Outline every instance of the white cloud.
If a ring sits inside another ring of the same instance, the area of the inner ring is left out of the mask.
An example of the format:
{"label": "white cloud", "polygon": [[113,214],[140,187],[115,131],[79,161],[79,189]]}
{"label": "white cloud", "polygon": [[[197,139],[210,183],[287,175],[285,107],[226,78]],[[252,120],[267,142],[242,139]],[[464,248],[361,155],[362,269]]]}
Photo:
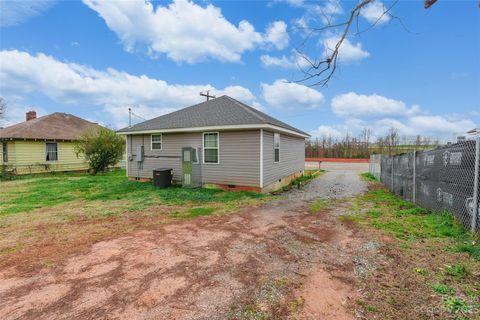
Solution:
{"label": "white cloud", "polygon": [[[340,47],[338,55],[338,62],[351,62],[361,60],[370,56],[369,52],[362,49],[362,44],[359,42],[353,45],[348,39],[344,39]],[[335,36],[327,38],[323,40],[324,50],[324,57],[330,57],[334,50],[340,38]]]}
{"label": "white cloud", "polygon": [[273,67],[285,69],[291,69],[306,68],[310,65],[306,59],[299,55],[294,52],[289,56],[282,55],[281,57],[276,57],[268,55],[262,55],[260,58],[261,62],[264,67]]}
{"label": "white cloud", "polygon": [[238,86],[230,86],[223,89],[217,89],[209,84],[190,85],[170,84],[162,80],[150,78],[144,75],[134,75],[113,69],[102,71],[78,64],[62,62],[41,53],[35,56],[28,53],[15,50],[0,52],[0,79],[2,95],[26,94],[32,92],[39,92],[61,104],[94,105],[102,106],[104,111],[101,116],[105,117],[105,112],[116,128],[125,126],[129,106],[133,107],[137,114],[147,119],[184,107],[203,101],[198,92],[210,89],[215,94],[220,93],[226,93],[246,103],[257,107],[261,107],[249,89]]}
{"label": "white cloud", "polygon": [[296,65],[294,61],[284,55],[280,57],[275,57],[268,55],[262,55],[260,58],[262,65],[266,67],[276,67],[288,69],[296,67]]}
{"label": "white cloud", "polygon": [[26,112],[33,110],[36,111],[38,117],[45,115],[46,113],[44,109],[35,105],[30,105],[25,102],[23,96],[13,95],[4,95],[3,97],[7,103],[7,107],[4,119],[0,119],[0,127],[5,127],[21,122],[25,121],[26,117]]}
{"label": "white cloud", "polygon": [[376,134],[380,136],[382,135],[386,135],[391,128],[395,128],[400,135],[411,136],[423,133],[417,128],[413,128],[407,124],[397,119],[387,118],[381,119],[376,121],[372,123]]}
{"label": "white cloud", "polygon": [[288,4],[293,7],[299,7],[303,6],[304,2],[304,0],[273,0],[276,2],[283,2]]}
{"label": "white cloud", "polygon": [[245,20],[240,21],[237,26],[228,21],[223,15],[219,8],[209,4],[204,7],[187,0],[175,0],[167,6],[159,5],[155,7],[149,0],[115,1],[83,0],[85,4],[98,13],[105,21],[108,27],[118,35],[128,52],[144,47],[151,56],[158,54],[166,54],[170,59],[179,62],[195,63],[209,58],[224,61],[235,62],[240,61],[242,53],[258,46],[274,46],[278,48],[284,48],[288,43],[288,36],[286,32],[286,24],[282,21],[276,21],[269,27],[266,34],[257,33],[252,24]]}
{"label": "white cloud", "polygon": [[244,87],[240,86],[229,86],[221,90],[216,91],[217,96],[223,95],[227,95],[244,103],[252,107],[263,111],[264,109],[250,90]]}
{"label": "white cloud", "polygon": [[364,128],[370,128],[372,135],[372,141],[387,134],[391,128],[395,128],[402,137],[412,138],[418,135],[426,136],[434,139],[438,139],[443,142],[455,140],[454,138],[459,135],[465,135],[467,128],[475,128],[474,123],[468,119],[452,119],[446,116],[434,115],[413,116],[405,118],[392,118],[388,117],[375,120],[365,120],[354,118],[349,118],[345,120],[343,124],[331,126],[327,125],[323,125],[309,133],[314,137],[331,137],[335,139],[342,139],[346,134],[355,135],[359,135]]}
{"label": "white cloud", "polygon": [[315,137],[322,138],[328,138],[339,139],[345,136],[347,132],[348,131],[344,128],[337,128],[333,126],[324,125],[320,125],[317,129],[311,131],[310,134],[312,137],[317,138]]}
{"label": "white cloud", "polygon": [[376,94],[368,95],[364,95],[353,92],[348,92],[350,93],[341,94],[334,97],[331,104],[332,110],[337,116],[344,117],[354,117],[363,118],[397,116],[408,116],[420,112],[419,106],[415,105],[410,108],[407,108],[404,102],[384,97]]}
{"label": "white cloud", "polygon": [[409,119],[408,123],[410,127],[423,132],[442,133],[463,134],[470,129],[474,128],[475,124],[472,120],[466,119],[450,119],[446,117],[442,116],[428,115],[420,115],[418,116],[414,116]]}
{"label": "white cloud", "polygon": [[263,98],[271,107],[288,111],[303,109],[317,109],[321,107],[325,100],[322,93],[314,89],[300,84],[288,82],[284,79],[279,79],[271,84],[261,83]]}
{"label": "white cloud", "polygon": [[289,43],[289,36],[287,32],[287,24],[283,21],[276,21],[269,25],[266,31],[265,39],[267,43],[271,43],[274,46],[279,50],[281,50],[287,47]]}
{"label": "white cloud", "polygon": [[52,5],[55,3],[55,0],[24,0],[20,1],[4,0],[0,0],[0,26],[4,27],[7,26],[13,26],[18,25],[24,22],[33,17],[41,14],[45,11]]}
{"label": "white cloud", "polygon": [[301,17],[295,20],[294,21],[294,25],[302,29],[310,27],[308,26],[315,24],[318,28],[318,20],[325,25],[333,24],[339,16],[344,13],[342,6],[339,0],[327,0],[319,4],[313,2],[295,1],[281,1],[284,2],[288,2],[293,7],[300,7],[305,9],[305,14]]}
{"label": "white cloud", "polygon": [[360,13],[362,17],[363,17],[369,22],[373,24],[380,24],[388,22],[391,18],[389,14],[385,13],[387,9],[383,3],[383,2],[379,1],[375,1],[370,3],[363,8]]}
{"label": "white cloud", "polygon": [[334,127],[337,130],[341,131],[343,136],[348,129],[355,133],[359,133],[363,128],[370,128],[377,137],[385,135],[391,127],[398,129],[399,135],[406,136],[424,135],[445,141],[457,135],[464,135],[468,128],[475,128],[475,122],[460,115],[453,115],[449,116],[441,115],[428,115],[423,113],[418,105],[413,105],[409,107],[402,101],[389,98],[376,94],[368,95],[364,95],[353,92],[343,94],[333,97],[331,104],[332,110],[334,114],[345,119],[343,126],[339,125]]}
{"label": "white cloud", "polygon": [[311,7],[311,9],[315,14],[319,16],[321,21],[326,25],[334,23],[337,16],[342,14],[343,13],[343,9],[339,0],[326,0],[323,5],[315,5]]}

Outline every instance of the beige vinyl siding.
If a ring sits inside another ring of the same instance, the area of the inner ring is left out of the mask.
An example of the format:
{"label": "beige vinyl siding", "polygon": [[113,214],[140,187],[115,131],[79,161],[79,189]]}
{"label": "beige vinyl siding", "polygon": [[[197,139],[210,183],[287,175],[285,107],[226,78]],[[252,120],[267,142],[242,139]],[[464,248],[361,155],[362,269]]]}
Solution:
{"label": "beige vinyl siding", "polygon": [[66,141],[64,142],[57,142],[58,161],[46,161],[46,142],[42,140],[37,141],[31,140],[16,140],[12,141],[8,141],[9,147],[9,159],[8,166],[13,169],[19,174],[26,174],[47,172],[54,171],[64,171],[85,170],[89,167],[82,156],[77,156],[74,151],[74,146],[73,142]]}
{"label": "beige vinyl siding", "polygon": [[219,133],[219,164],[206,164],[202,165],[202,175],[205,183],[210,183],[259,187],[260,183],[260,130],[253,130],[249,131],[227,131]]}
{"label": "beige vinyl siding", "polygon": [[[248,131],[219,131],[219,164],[203,164],[202,145],[202,132],[184,133],[162,133],[162,150],[151,150],[150,143],[150,134],[138,135],[129,135],[127,141],[127,154],[135,155],[127,160],[129,177],[152,178],[152,169],[163,167],[174,168],[174,182],[180,182],[182,173],[181,160],[181,153],[182,147],[190,147],[199,148],[199,164],[194,166],[193,179],[201,179],[203,184],[226,184],[248,186],[259,186],[260,157],[259,152],[259,130],[252,130]],[[143,144],[145,149],[145,158],[139,169],[135,154],[137,146]]]}
{"label": "beige vinyl siding", "polygon": [[[177,133],[173,134],[162,134],[162,150],[151,150],[151,134],[137,135],[129,135],[127,139],[127,153],[128,177],[153,178],[153,170],[157,168],[173,168],[173,178],[175,182],[180,182],[182,170],[181,161],[181,152],[183,147],[188,147],[201,148],[202,144],[201,138],[201,133]],[[138,164],[136,157],[137,146],[144,144],[144,161]],[[129,160],[128,155],[133,155]]]}
{"label": "beige vinyl siding", "polygon": [[264,187],[296,172],[304,170],[305,162],[304,158],[305,150],[305,139],[286,135],[281,133],[280,136],[280,161],[277,163],[274,162],[274,133],[269,131],[264,130],[263,139],[263,159]]}

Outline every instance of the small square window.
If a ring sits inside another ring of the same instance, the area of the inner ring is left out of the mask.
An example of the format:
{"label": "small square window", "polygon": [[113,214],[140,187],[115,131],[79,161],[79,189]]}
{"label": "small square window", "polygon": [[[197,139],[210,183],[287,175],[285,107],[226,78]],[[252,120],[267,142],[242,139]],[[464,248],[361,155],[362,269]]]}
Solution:
{"label": "small square window", "polygon": [[151,150],[162,150],[162,134],[154,134],[156,135],[151,135]]}

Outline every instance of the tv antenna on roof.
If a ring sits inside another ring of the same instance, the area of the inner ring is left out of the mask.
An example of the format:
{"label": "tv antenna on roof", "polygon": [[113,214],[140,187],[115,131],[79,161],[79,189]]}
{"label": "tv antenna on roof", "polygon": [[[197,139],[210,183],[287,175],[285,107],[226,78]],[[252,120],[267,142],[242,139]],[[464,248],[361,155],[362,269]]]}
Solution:
{"label": "tv antenna on roof", "polygon": [[207,101],[209,101],[211,97],[212,98],[216,98],[216,96],[212,95],[209,94],[210,90],[208,90],[207,89],[206,94],[204,92],[200,92],[200,96],[202,96],[206,97]]}

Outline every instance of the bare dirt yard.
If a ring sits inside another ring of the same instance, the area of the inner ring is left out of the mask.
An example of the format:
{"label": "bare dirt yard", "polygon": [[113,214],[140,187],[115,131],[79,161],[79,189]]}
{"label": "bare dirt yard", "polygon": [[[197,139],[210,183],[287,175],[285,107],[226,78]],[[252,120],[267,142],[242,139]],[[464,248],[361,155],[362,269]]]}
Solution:
{"label": "bare dirt yard", "polygon": [[[382,224],[392,208],[386,197],[379,199],[378,190],[384,192],[380,186],[370,184],[359,176],[358,170],[343,168],[325,173],[302,188],[288,191],[273,199],[244,203],[227,212],[179,219],[163,219],[161,223],[153,223],[178,207],[152,206],[145,211],[162,211],[162,215],[149,214],[148,219],[117,232],[105,234],[92,244],[88,243],[62,252],[61,258],[37,264],[43,255],[33,255],[30,243],[17,252],[3,255],[5,264],[0,262],[0,312],[2,319],[365,319],[454,319],[478,317],[479,263],[467,252],[455,251],[441,252],[433,248],[450,240],[441,237],[432,239],[421,236],[406,240],[385,228],[373,228],[371,218]],[[52,252],[48,243],[44,242],[37,250],[51,256]],[[431,289],[436,284],[445,286],[445,294]],[[67,247],[77,243],[66,236]],[[448,272],[449,262],[459,270]],[[116,226],[118,220],[102,220],[102,225],[110,221]],[[120,219],[126,225],[133,218]],[[55,206],[61,210],[69,210],[64,206]],[[383,214],[370,214],[373,209]]]}

